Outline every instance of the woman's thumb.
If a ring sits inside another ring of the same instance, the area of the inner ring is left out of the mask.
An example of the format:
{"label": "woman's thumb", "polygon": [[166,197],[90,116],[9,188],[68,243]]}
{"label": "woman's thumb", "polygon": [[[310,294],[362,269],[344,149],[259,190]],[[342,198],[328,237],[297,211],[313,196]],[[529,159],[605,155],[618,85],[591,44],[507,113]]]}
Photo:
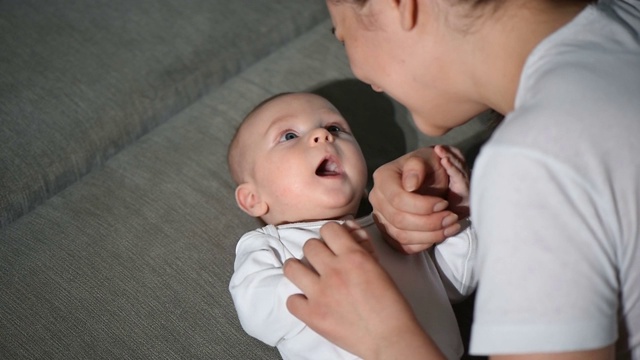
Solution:
{"label": "woman's thumb", "polygon": [[409,157],[406,161],[402,168],[402,183],[404,191],[413,192],[420,188],[424,180],[425,167],[422,159],[418,157]]}

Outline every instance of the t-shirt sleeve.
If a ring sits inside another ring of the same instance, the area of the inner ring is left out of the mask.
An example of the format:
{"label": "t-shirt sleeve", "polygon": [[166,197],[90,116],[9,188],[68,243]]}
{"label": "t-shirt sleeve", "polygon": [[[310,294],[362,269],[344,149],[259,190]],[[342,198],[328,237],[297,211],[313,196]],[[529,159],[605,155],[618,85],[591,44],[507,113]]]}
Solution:
{"label": "t-shirt sleeve", "polygon": [[472,214],[478,237],[478,271],[479,281],[470,351],[475,354],[496,354],[570,351],[600,348],[614,342],[617,336],[618,289],[615,265],[615,251],[611,248],[605,220],[598,210],[598,190],[581,178],[579,174],[554,159],[533,151],[502,145],[494,145],[484,149],[476,164],[472,187]]}

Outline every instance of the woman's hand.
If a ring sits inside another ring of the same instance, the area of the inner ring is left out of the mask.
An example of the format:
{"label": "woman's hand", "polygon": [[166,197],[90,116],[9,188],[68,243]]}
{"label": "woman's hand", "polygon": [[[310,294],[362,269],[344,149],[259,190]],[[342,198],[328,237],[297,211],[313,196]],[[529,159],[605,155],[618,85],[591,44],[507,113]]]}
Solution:
{"label": "woman's hand", "polygon": [[374,216],[381,230],[389,236],[396,246],[408,253],[415,253],[428,248],[459,232],[458,216],[453,212],[446,210],[449,204],[446,200],[448,191],[449,182],[447,174],[440,162],[440,158],[432,148],[421,148],[384,165],[374,172],[374,186],[370,194],[369,198],[374,210]]}
{"label": "woman's hand", "polygon": [[304,247],[304,254],[312,268],[307,267],[297,259],[288,259],[284,266],[284,273],[304,294],[292,295],[287,302],[288,310],[315,331],[337,345],[365,359],[392,358],[415,358],[416,354],[439,355],[439,350],[421,329],[410,308],[388,275],[366,249],[361,246],[363,234],[331,221],[322,227],[320,234],[324,241],[313,239],[307,241]]}

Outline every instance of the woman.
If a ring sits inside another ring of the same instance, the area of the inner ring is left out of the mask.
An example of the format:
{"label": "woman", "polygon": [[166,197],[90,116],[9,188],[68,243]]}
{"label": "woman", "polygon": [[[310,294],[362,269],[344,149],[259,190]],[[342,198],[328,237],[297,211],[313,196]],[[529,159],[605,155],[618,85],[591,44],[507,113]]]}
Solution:
{"label": "woman", "polygon": [[[596,4],[575,0],[377,0],[347,1],[327,0],[337,38],[344,43],[354,74],[377,90],[384,91],[407,106],[421,132],[438,136],[489,108],[506,116],[475,162],[471,196],[471,216],[479,238],[478,273],[480,278],[470,352],[512,358],[608,359],[617,356],[640,359],[640,160],[640,64],[640,3],[636,0],[602,1]],[[310,240],[304,250],[313,270],[294,260],[286,264],[285,273],[305,294],[290,297],[288,304],[290,311],[335,343],[364,358],[437,358],[442,355],[417,325],[406,304],[375,261],[356,245],[345,230],[332,224],[321,232],[324,242]],[[413,192],[437,165],[429,149],[420,149],[378,169],[370,198],[381,226],[402,243],[407,251],[419,251],[440,240],[456,227],[441,229],[447,214],[437,213],[437,200]]]}

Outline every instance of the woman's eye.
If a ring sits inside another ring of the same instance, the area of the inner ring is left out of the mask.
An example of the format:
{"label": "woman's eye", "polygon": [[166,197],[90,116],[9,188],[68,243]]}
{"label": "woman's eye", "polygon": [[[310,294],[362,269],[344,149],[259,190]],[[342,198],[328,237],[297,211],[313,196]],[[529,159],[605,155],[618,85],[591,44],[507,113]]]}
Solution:
{"label": "woman's eye", "polygon": [[326,128],[330,133],[332,133],[341,132],[342,130],[339,126],[335,125],[331,125]]}
{"label": "woman's eye", "polygon": [[287,132],[283,134],[280,140],[283,141],[288,141],[294,139],[298,137],[298,135],[292,132]]}

